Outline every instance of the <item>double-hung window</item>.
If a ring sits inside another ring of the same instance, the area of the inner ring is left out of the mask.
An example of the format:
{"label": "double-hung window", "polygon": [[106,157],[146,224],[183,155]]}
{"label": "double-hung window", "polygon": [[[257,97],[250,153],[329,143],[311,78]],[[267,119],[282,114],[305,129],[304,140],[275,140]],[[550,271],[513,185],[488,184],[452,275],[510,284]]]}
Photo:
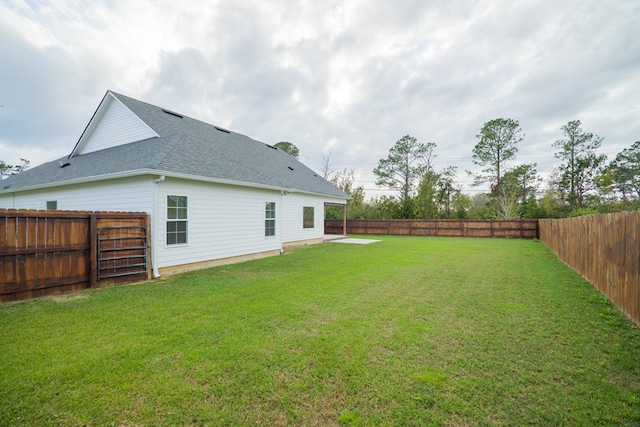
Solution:
{"label": "double-hung window", "polygon": [[187,196],[181,196],[169,195],[167,198],[167,212],[166,235],[166,245],[187,244]]}
{"label": "double-hung window", "polygon": [[275,236],[276,226],[276,202],[266,202],[265,207],[265,237]]}

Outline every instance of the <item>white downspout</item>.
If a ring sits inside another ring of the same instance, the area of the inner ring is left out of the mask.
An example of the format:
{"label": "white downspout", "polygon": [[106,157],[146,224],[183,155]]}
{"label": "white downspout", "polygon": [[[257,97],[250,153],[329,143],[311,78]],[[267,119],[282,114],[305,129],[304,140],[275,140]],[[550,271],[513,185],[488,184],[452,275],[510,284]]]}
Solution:
{"label": "white downspout", "polygon": [[157,244],[156,239],[157,233],[154,233],[157,228],[157,207],[158,195],[157,197],[158,189],[158,184],[165,181],[165,175],[162,175],[153,181],[152,202],[152,224],[151,228],[154,235],[152,238],[153,246],[152,251],[152,255],[153,277],[157,279],[161,277],[158,270],[157,253],[156,248],[160,246]]}
{"label": "white downspout", "polygon": [[284,197],[289,193],[286,191],[281,191],[281,198],[278,217],[279,217],[280,224],[279,229],[280,250],[280,254],[284,254],[285,250],[284,249],[284,239],[283,235],[284,235],[283,231],[284,227]]}

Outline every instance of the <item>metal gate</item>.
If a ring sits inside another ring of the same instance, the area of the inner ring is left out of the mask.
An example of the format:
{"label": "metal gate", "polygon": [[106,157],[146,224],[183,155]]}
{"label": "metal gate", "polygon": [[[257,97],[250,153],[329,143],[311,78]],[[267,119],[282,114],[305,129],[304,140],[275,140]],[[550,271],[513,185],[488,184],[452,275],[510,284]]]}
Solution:
{"label": "metal gate", "polygon": [[113,278],[134,275],[147,274],[148,270],[148,237],[147,228],[143,226],[106,226],[98,229],[97,272],[98,280],[109,278]]}

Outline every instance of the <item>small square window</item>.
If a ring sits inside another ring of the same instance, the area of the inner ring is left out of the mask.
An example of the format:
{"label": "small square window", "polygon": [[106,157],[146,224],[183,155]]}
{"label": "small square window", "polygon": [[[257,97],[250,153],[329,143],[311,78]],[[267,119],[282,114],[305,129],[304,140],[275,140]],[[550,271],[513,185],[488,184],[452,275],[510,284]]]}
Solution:
{"label": "small square window", "polygon": [[46,210],[57,210],[57,201],[47,201],[46,204]]}

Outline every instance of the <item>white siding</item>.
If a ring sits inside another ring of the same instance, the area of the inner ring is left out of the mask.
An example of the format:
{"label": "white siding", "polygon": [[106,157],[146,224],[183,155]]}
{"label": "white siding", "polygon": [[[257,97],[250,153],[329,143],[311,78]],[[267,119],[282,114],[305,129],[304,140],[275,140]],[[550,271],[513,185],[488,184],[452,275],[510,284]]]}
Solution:
{"label": "white siding", "polygon": [[[58,209],[68,210],[145,211],[152,215],[152,235],[154,266],[161,268],[225,258],[253,254],[281,249],[283,242],[292,242],[322,238],[324,231],[324,202],[345,203],[340,199],[334,200],[316,196],[293,193],[284,196],[278,191],[247,188],[234,186],[175,179],[167,177],[165,181],[154,184],[154,176],[144,176],[68,186],[43,190],[15,193],[15,200],[11,194],[0,196],[0,207],[14,208],[46,209],[46,201],[57,200]],[[186,245],[166,245],[166,203],[168,195],[186,196],[188,204],[188,241]],[[276,236],[265,238],[265,206],[267,202],[276,202]],[[314,208],[314,228],[303,229],[303,209],[306,205]]]}
{"label": "white siding", "polygon": [[[283,197],[284,219],[284,229],[283,240],[285,243],[313,239],[322,238],[324,234],[324,206],[325,198],[309,195],[292,193]],[[314,228],[303,228],[303,207],[314,207]]]}
{"label": "white siding", "polygon": [[137,177],[59,187],[8,194],[0,195],[0,207],[5,208],[28,209],[46,209],[46,201],[57,201],[57,210],[134,211],[152,212],[152,179],[150,175],[146,177]]}
{"label": "white siding", "polygon": [[108,95],[102,107],[91,122],[86,134],[83,136],[77,151],[74,155],[79,155],[150,138],[158,135],[140,119],[128,109],[119,101]]}
{"label": "white siding", "polygon": [[[281,228],[282,224],[281,211],[281,196],[279,192],[273,191],[197,182],[167,178],[164,182],[157,184],[157,209],[153,227],[157,266],[161,268],[179,265],[282,249]],[[166,200],[168,195],[186,196],[188,205],[188,243],[184,245],[166,245]],[[265,237],[265,202],[276,202],[276,237]]]}
{"label": "white siding", "polygon": [[10,209],[15,207],[13,203],[14,197],[12,193],[8,193],[10,194],[0,194],[0,208]]}

